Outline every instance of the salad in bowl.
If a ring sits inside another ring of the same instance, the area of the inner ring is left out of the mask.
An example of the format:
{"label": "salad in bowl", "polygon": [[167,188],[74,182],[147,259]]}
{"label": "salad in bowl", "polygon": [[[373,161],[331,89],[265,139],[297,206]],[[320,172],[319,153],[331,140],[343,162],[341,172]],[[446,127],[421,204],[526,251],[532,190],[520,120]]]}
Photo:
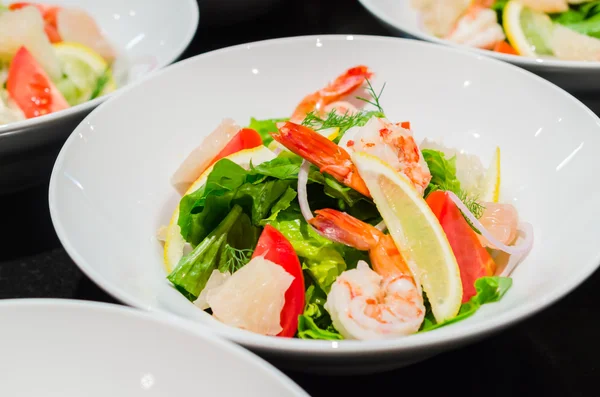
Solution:
{"label": "salad in bowl", "polygon": [[600,61],[600,1],[594,0],[411,0],[411,4],[417,12],[422,29],[436,37],[454,43],[492,51],[499,53],[544,59],[553,59],[565,61]]}
{"label": "salad in bowl", "polygon": [[400,338],[442,327],[470,317],[483,305],[499,301],[512,285],[511,272],[527,255],[533,244],[533,229],[510,202],[500,202],[501,176],[501,148],[487,148],[493,154],[491,163],[485,166],[479,157],[428,139],[416,142],[410,120],[389,120],[384,109],[384,87],[377,89],[370,83],[376,72],[361,64],[345,71],[326,86],[304,97],[290,114],[267,120],[252,119],[244,126],[227,117],[195,148],[191,150],[169,181],[181,196],[168,224],[158,230],[158,239],[163,246],[165,276],[171,285],[193,304],[226,325],[268,336],[328,340],[366,340]]}
{"label": "salad in bowl", "polygon": [[0,4],[0,125],[37,117],[56,112],[88,101],[114,91],[117,87],[111,70],[117,54],[112,44],[104,37],[100,28],[93,17],[80,8],[38,3],[19,3]]}

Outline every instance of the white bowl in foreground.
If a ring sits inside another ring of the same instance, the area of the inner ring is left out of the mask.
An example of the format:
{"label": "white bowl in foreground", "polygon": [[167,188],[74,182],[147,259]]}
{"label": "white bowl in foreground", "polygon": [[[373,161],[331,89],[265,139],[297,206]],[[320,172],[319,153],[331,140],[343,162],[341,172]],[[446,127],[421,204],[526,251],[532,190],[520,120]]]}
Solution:
{"label": "white bowl in foreground", "polygon": [[[539,77],[506,63],[460,50],[414,40],[366,36],[329,36],[325,35],[273,40],[238,46],[201,55],[172,66],[127,89],[89,115],[69,138],[57,159],[50,183],[49,200],[52,219],[61,243],[80,268],[104,290],[129,305],[152,311],[166,311],[190,318],[271,359],[284,358],[298,369],[315,371],[370,372],[406,365],[476,340],[534,314],[574,289],[598,267],[600,250],[596,242],[600,232],[600,189],[592,182],[600,172],[600,120],[575,98]],[[500,302],[486,305],[470,319],[429,332],[386,341],[347,341],[333,342],[267,337],[223,325],[188,301],[167,282],[162,262],[162,247],[155,237],[158,227],[167,224],[179,198],[169,179],[182,161],[225,116],[245,125],[251,118],[288,117],[300,99],[349,67],[366,63],[377,74],[372,81],[376,88],[387,83],[381,101],[390,120],[410,120],[417,139],[443,137],[445,143],[479,155],[487,165],[497,144],[502,149],[502,200],[513,200],[521,217],[535,227],[534,249],[514,273],[514,285]],[[173,98],[167,108],[152,98]]]}
{"label": "white bowl in foreground", "polygon": [[48,397],[165,396],[197,394],[218,397],[240,396],[309,397],[304,391],[277,369],[241,347],[226,341],[205,330],[190,326],[189,322],[163,315],[153,316],[145,312],[122,306],[110,304],[54,299],[0,300],[0,318],[4,319],[0,332],[0,379],[0,395],[15,397],[44,396]]}
{"label": "white bowl in foreground", "polygon": [[366,9],[395,33],[416,38],[422,40],[458,48],[463,48],[480,55],[488,56],[517,65],[543,77],[571,93],[590,93],[600,91],[600,62],[569,61],[554,59],[542,59],[505,54],[475,48],[458,44],[438,38],[423,30],[419,24],[418,12],[412,8],[409,0],[359,0]]}
{"label": "white bowl in foreground", "polygon": [[[146,76],[151,73],[177,60],[187,47],[195,35],[199,20],[197,0],[178,0],[178,6],[174,8],[172,0],[107,0],[99,2],[92,0],[53,0],[48,2],[61,6],[82,8],[91,15],[119,54],[115,66],[115,75],[119,89]],[[48,178],[57,155],[66,138],[91,110],[115,94],[112,93],[70,108],[43,116],[0,126],[0,194],[22,189]]]}

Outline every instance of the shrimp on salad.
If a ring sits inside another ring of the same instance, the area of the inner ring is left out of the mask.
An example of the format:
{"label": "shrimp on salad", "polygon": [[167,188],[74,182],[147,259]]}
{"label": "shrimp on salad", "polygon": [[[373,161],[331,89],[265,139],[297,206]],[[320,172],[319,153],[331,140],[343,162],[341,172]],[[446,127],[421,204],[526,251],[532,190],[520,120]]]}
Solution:
{"label": "shrimp on salad", "polygon": [[[498,202],[499,181],[493,193],[482,198],[472,192],[488,191],[500,169],[478,165],[455,149],[424,141],[417,145],[410,121],[390,121],[382,107],[369,79],[374,75],[365,65],[348,69],[326,87],[304,97],[289,118],[259,120],[252,118],[247,127],[227,118],[188,155],[170,181],[181,197],[159,239],[164,242],[164,260],[168,280],[185,298],[223,324],[267,336],[325,340],[402,338],[455,322],[460,310],[461,318],[475,313],[481,305],[497,301],[511,287],[510,270],[525,257],[533,242],[533,234],[510,203]],[[375,108],[370,110],[352,103],[349,95],[364,89],[370,98],[356,97]],[[499,273],[494,253],[508,254],[512,262]]]}
{"label": "shrimp on salad", "polygon": [[590,0],[411,0],[412,7],[416,9],[425,31],[435,36],[458,44],[505,54],[539,58],[552,58],[569,61],[600,61],[600,40],[597,34],[600,24],[597,17],[600,13],[600,9]]}
{"label": "shrimp on salad", "polygon": [[288,122],[279,128],[279,132],[272,135],[274,139],[291,151],[319,167],[321,171],[330,174],[342,183],[368,196],[369,194],[365,184],[352,163],[350,153],[358,151],[372,154],[384,160],[396,170],[411,180],[417,190],[422,194],[431,180],[431,175],[428,168],[409,128],[408,123],[400,123],[394,124],[383,118],[372,117],[362,128],[358,126],[348,130],[337,145],[308,127]]}
{"label": "shrimp on salad", "polygon": [[349,69],[339,76],[325,87],[304,97],[298,105],[291,116],[291,121],[301,123],[309,112],[315,111],[322,114],[338,107],[340,112],[350,111],[352,112],[357,110],[351,103],[339,101],[359,88],[364,84],[365,80],[371,78],[373,74],[366,66],[360,65]]}
{"label": "shrimp on salad", "polygon": [[390,338],[409,335],[418,331],[426,314],[420,285],[415,279],[406,263],[405,259],[396,246],[391,236],[384,233],[372,226],[345,213],[330,209],[316,210],[317,216],[309,221],[320,233],[334,241],[362,250],[368,250],[373,270],[364,261],[358,263],[357,268],[342,273],[333,284],[325,307],[332,317],[333,325],[346,339],[371,339]]}

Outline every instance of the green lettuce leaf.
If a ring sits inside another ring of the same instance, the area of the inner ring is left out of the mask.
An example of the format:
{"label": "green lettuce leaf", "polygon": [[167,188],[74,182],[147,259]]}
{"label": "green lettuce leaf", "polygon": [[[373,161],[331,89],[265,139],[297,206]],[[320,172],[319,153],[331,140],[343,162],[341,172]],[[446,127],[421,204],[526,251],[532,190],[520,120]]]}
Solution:
{"label": "green lettuce leaf", "polygon": [[[282,199],[289,204],[290,198],[289,189],[293,181],[274,179],[257,178],[257,173],[247,170],[227,159],[220,159],[214,166],[213,171],[209,174],[206,184],[194,192],[183,197],[180,203],[180,209],[178,222],[183,238],[194,246],[208,235],[231,209],[236,204],[241,206],[245,213],[249,215],[254,225],[260,225],[265,218],[269,217],[272,208]],[[287,205],[283,203],[278,206],[279,210]]]}
{"label": "green lettuce leaf", "polygon": [[261,136],[264,145],[266,146],[273,141],[273,139],[270,134],[272,132],[277,132],[278,130],[276,126],[276,123],[289,120],[289,118],[272,119],[258,120],[254,118],[251,118],[250,123],[248,127],[257,131]]}
{"label": "green lettuce leaf", "polygon": [[271,215],[267,218],[260,221],[259,223],[262,227],[275,220],[281,211],[285,210],[290,207],[290,206],[297,195],[297,192],[289,186],[285,192],[273,206],[271,209]]}
{"label": "green lettuce leaf", "polygon": [[323,290],[328,291],[335,280],[347,267],[343,255],[343,250],[340,245],[332,241],[321,236],[304,220],[296,203],[285,211],[281,211],[275,219],[267,222],[281,232],[292,245],[297,254],[303,261],[303,267]]}
{"label": "green lettuce leaf", "polygon": [[[267,223],[266,218],[274,219],[279,211],[288,207],[295,198],[290,189],[295,191],[297,184],[297,176],[303,159],[291,153],[285,153],[268,162],[262,163],[247,170],[228,159],[222,159],[217,162],[208,177],[206,184],[197,190],[183,197],[180,202],[178,223],[183,238],[194,246],[206,236],[230,210],[233,204],[239,204],[251,218],[254,225],[263,225]],[[362,220],[374,224],[380,221],[380,216],[374,204],[371,200],[357,192],[340,184],[334,178],[321,174],[315,167],[309,174],[311,208],[315,210],[321,208],[333,208],[345,211]]]}
{"label": "green lettuce leaf", "polygon": [[326,300],[326,294],[317,286],[311,283],[306,290],[305,299],[306,303],[304,313],[299,317],[298,330],[298,337],[302,339],[337,340],[344,339],[333,326],[330,316],[324,308]]}
{"label": "green lettuce leaf", "polygon": [[218,269],[223,272],[230,269],[230,250],[225,249],[228,246],[238,250],[244,250],[253,249],[258,241],[259,229],[251,224],[249,217],[243,211],[241,206],[235,204],[232,209],[222,220],[213,231],[209,234],[188,254],[182,258],[176,267],[167,277],[180,292],[188,299],[192,301],[196,300],[200,293],[204,288],[213,270]]}
{"label": "green lettuce leaf", "polygon": [[293,202],[286,210],[280,212],[276,218],[267,222],[281,232],[292,245],[303,264],[303,268],[310,277],[323,291],[328,292],[336,278],[346,269],[354,268],[360,259],[370,263],[367,253],[334,242],[321,236],[306,222],[302,216],[297,202]]}
{"label": "green lettuce leaf", "polygon": [[562,13],[552,14],[551,17],[554,22],[562,25],[582,34],[597,38],[600,38],[600,1],[593,1],[578,5],[571,5],[569,10]]}
{"label": "green lettuce leaf", "polygon": [[475,285],[477,293],[467,302],[462,305],[457,316],[451,319],[441,323],[436,323],[432,313],[429,309],[419,332],[423,332],[428,331],[461,321],[473,315],[482,305],[499,301],[510,288],[512,285],[512,279],[507,277],[500,277],[495,276],[491,277],[482,277],[475,281]]}
{"label": "green lettuce leaf", "polygon": [[426,197],[430,192],[438,189],[451,191],[458,195],[461,190],[460,182],[457,178],[456,173],[456,158],[453,157],[447,160],[444,153],[440,151],[429,149],[422,150],[423,157],[429,168],[432,178],[425,192]]}

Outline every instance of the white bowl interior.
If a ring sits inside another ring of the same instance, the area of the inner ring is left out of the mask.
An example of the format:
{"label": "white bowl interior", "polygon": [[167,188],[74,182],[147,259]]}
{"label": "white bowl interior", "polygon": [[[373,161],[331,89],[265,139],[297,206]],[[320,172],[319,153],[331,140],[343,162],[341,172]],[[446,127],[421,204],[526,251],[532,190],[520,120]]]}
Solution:
{"label": "white bowl interior", "polygon": [[[367,64],[376,74],[373,82],[377,88],[387,83],[381,101],[390,120],[410,120],[417,137],[443,138],[445,143],[478,154],[487,165],[496,144],[502,148],[502,198],[515,204],[522,219],[533,224],[536,242],[528,258],[514,272],[514,285],[501,302],[484,306],[475,316],[454,325],[411,337],[381,342],[340,342],[335,352],[423,346],[430,343],[463,338],[509,324],[548,305],[578,285],[598,266],[597,237],[600,233],[600,191],[593,182],[600,169],[596,156],[600,145],[600,120],[572,96],[534,75],[506,63],[441,46],[403,39],[349,36],[323,36],[270,41],[226,49],[181,62],[121,94],[92,113],[74,132],[59,155],[51,180],[50,201],[52,218],[61,242],[80,267],[103,288],[125,302],[149,310],[166,310],[216,326],[223,335],[253,346],[302,352],[331,350],[331,343],[266,337],[223,326],[191,304],[168,284],[162,265],[162,247],[154,236],[159,226],[167,223],[179,199],[168,180],[183,159],[226,116],[245,124],[251,116],[262,118],[288,116],[300,99],[352,65]],[[170,98],[170,105],[165,107],[163,98]]]}
{"label": "white bowl interior", "polygon": [[[272,366],[245,350],[201,330],[190,330],[189,326],[160,317],[154,318],[143,312],[120,306],[77,301],[27,299],[0,302],[0,317],[4,320],[0,332],[0,370],[3,375],[0,384],[0,395],[15,397],[28,397],[35,396],[58,397],[154,396],[187,395],[194,392],[209,396],[309,396],[295,384]],[[232,373],[237,381],[232,382]]]}

